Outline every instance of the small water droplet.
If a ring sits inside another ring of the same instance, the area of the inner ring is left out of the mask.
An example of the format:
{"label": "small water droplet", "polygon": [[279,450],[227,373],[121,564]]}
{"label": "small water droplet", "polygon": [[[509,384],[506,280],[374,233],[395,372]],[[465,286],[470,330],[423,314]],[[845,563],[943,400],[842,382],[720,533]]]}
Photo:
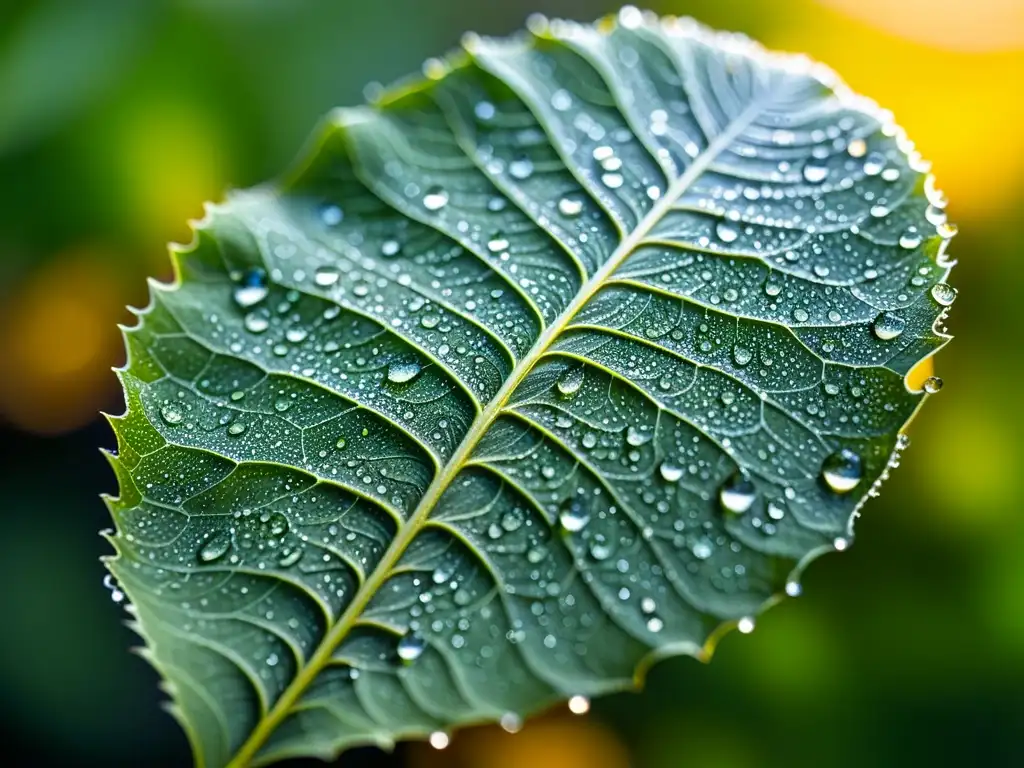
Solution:
{"label": "small water droplet", "polygon": [[225,555],[230,548],[231,544],[231,540],[227,535],[221,534],[217,534],[202,545],[198,553],[199,559],[203,562],[209,563],[214,561]]}
{"label": "small water droplet", "polygon": [[887,162],[885,156],[877,152],[872,152],[867,157],[863,165],[863,170],[866,176],[875,176],[882,172]]}
{"label": "small water droplet", "polygon": [[924,391],[930,394],[934,394],[941,390],[944,384],[943,380],[940,377],[932,376],[926,379],[923,383],[923,387]]}
{"label": "small water droplet", "polygon": [[857,158],[863,157],[866,154],[867,148],[866,142],[862,139],[857,138],[849,142],[847,149],[848,154],[852,157]]}
{"label": "small water droplet", "polygon": [[739,366],[745,366],[752,360],[752,352],[744,346],[736,345],[733,350],[733,356],[735,363]]}
{"label": "small water droplet", "polygon": [[425,639],[414,632],[407,632],[399,641],[396,648],[399,658],[406,663],[411,663],[420,658],[427,648],[427,644]]}
{"label": "small water droplet", "polygon": [[828,456],[824,461],[822,467],[822,476],[825,482],[831,490],[837,493],[847,493],[853,490],[860,482],[863,476],[862,460],[857,453],[847,448],[843,448]]}
{"label": "small water droplet", "polygon": [[534,168],[532,161],[529,158],[523,157],[512,161],[509,165],[509,172],[512,177],[521,180],[526,180],[532,175]]}
{"label": "small water droplet", "polygon": [[257,268],[252,268],[245,271],[233,291],[233,297],[236,304],[244,309],[252,307],[261,302],[268,296],[269,290],[267,275],[263,269]]}
{"label": "small water droplet", "polygon": [[952,305],[956,298],[957,294],[957,290],[945,283],[938,283],[931,288],[931,294],[936,302],[943,306],[948,306]]}
{"label": "small water droplet", "polygon": [[738,621],[737,626],[738,631],[743,634],[749,634],[755,630],[755,620],[751,617],[743,617]]}
{"label": "small water droplet", "polygon": [[873,324],[873,332],[880,340],[891,340],[896,338],[901,335],[905,328],[906,322],[903,318],[891,312],[883,312],[877,316]]}
{"label": "small water droplet", "polygon": [[522,719],[517,714],[510,712],[505,712],[500,718],[499,723],[502,729],[509,733],[514,734],[519,732],[522,728]]}
{"label": "small water droplet", "polygon": [[719,222],[716,226],[716,233],[721,242],[728,243],[734,242],[738,238],[739,234],[737,229],[723,222]]}
{"label": "small water droplet", "polygon": [[336,226],[341,223],[344,217],[343,211],[339,206],[332,204],[325,204],[320,207],[319,215],[322,222],[327,226]]}
{"label": "small water droplet", "polygon": [[813,184],[817,184],[822,182],[827,178],[829,171],[827,167],[809,163],[803,167],[803,176],[806,181]]}
{"label": "small water droplet", "polygon": [[243,324],[247,331],[254,334],[260,334],[266,331],[269,327],[269,318],[260,312],[250,312],[244,317]]}
{"label": "small water droplet", "polygon": [[321,266],[316,271],[314,280],[316,285],[322,287],[329,287],[335,285],[340,278],[340,272],[336,267],[330,266]]}
{"label": "small water droplet", "polygon": [[722,485],[719,492],[719,499],[723,509],[736,514],[742,514],[749,510],[756,499],[756,487],[750,478],[740,471],[736,471]]}
{"label": "small water droplet", "polygon": [[916,232],[909,232],[902,235],[899,240],[899,244],[903,249],[912,250],[918,247],[922,241],[921,235]]}
{"label": "small water droplet", "polygon": [[581,531],[587,524],[590,519],[589,513],[583,501],[578,497],[573,497],[563,502],[559,511],[559,522],[566,531],[573,533]]}
{"label": "small water droplet", "polygon": [[794,580],[786,582],[785,589],[786,594],[790,597],[799,597],[802,593],[802,587],[800,583]]}
{"label": "small water droplet", "polygon": [[443,750],[449,745],[450,739],[448,735],[442,731],[435,731],[429,735],[429,742],[432,747],[437,750]]}
{"label": "small water droplet", "polygon": [[422,201],[425,208],[430,211],[437,211],[445,207],[449,201],[448,193],[441,186],[432,186],[427,191]]}
{"label": "small water droplet", "polygon": [[401,384],[410,382],[420,373],[421,367],[419,363],[415,362],[394,362],[388,367],[387,378],[391,383]]}
{"label": "small water droplet", "polygon": [[296,564],[303,557],[303,550],[297,547],[296,548],[284,553],[278,562],[280,567],[290,567]]}
{"label": "small water droplet", "polygon": [[240,422],[236,422],[231,424],[228,428],[228,434],[234,436],[239,436],[243,434],[246,430],[246,425]]}
{"label": "small water droplet", "polygon": [[509,241],[499,233],[496,233],[487,243],[488,250],[492,253],[500,253],[507,250],[510,245]]}
{"label": "small water droplet", "polygon": [[660,466],[659,471],[663,479],[668,482],[676,482],[680,480],[683,475],[683,470],[681,467],[671,464],[668,462],[663,462]]}

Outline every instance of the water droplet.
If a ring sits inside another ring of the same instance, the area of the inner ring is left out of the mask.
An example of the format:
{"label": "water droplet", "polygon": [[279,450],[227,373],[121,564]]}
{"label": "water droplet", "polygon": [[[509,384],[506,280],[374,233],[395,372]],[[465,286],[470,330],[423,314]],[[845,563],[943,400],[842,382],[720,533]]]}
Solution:
{"label": "water droplet", "polygon": [[522,728],[522,718],[511,712],[505,712],[500,718],[499,723],[502,729],[509,733],[514,734],[519,732]]}
{"label": "water droplet", "polygon": [[344,449],[347,443],[346,438],[342,437],[337,440],[336,444],[336,448],[340,450]]}
{"label": "water droplet", "polygon": [[604,185],[611,189],[616,189],[621,187],[624,182],[623,176],[617,173],[604,173],[601,178]]}
{"label": "water droplet", "polygon": [[479,101],[474,108],[474,113],[479,120],[486,122],[494,118],[496,114],[496,109],[493,103],[486,101]]}
{"label": "water droplet", "polygon": [[740,366],[745,366],[752,360],[752,352],[744,346],[736,345],[733,350],[733,357],[736,364]]}
{"label": "water droplet", "polygon": [[419,363],[415,362],[395,362],[390,364],[387,374],[387,378],[390,382],[400,384],[407,383],[413,380],[421,371],[421,367]]}
{"label": "water droplet", "polygon": [[571,713],[577,715],[582,715],[587,713],[590,709],[590,702],[588,698],[584,696],[577,695],[570,698],[568,702],[568,707]]}
{"label": "water droplet", "polygon": [[721,241],[725,243],[730,243],[735,241],[739,235],[738,231],[733,227],[723,222],[719,222],[716,226],[716,234]]}
{"label": "water droplet", "polygon": [[737,626],[738,631],[743,634],[749,634],[755,630],[755,620],[751,617],[743,617],[738,621]]}
{"label": "water droplet", "polygon": [[449,735],[441,731],[435,731],[429,735],[429,743],[434,749],[441,750],[446,749],[450,742]]}
{"label": "water droplet", "polygon": [[413,632],[408,632],[399,641],[396,648],[399,658],[406,663],[411,663],[417,660],[425,651],[427,647],[426,640],[419,635]]}
{"label": "water droplet", "polygon": [[558,209],[561,214],[567,217],[576,217],[583,211],[583,203],[579,200],[567,197],[562,197],[558,203]]}
{"label": "water droplet", "polygon": [[866,154],[867,148],[866,142],[862,139],[857,139],[850,141],[846,151],[851,157],[858,158],[862,157]]}
{"label": "water droplet", "polygon": [[500,233],[496,233],[487,243],[488,250],[492,253],[500,253],[507,250],[510,245],[509,241],[503,237]]}
{"label": "water droplet", "polygon": [[899,244],[903,249],[912,250],[918,247],[922,241],[921,235],[916,232],[909,232],[902,235],[899,240]]}
{"label": "water droplet", "polygon": [[214,561],[225,555],[230,548],[231,544],[231,540],[227,535],[221,534],[216,534],[215,536],[204,543],[201,547],[198,553],[199,559],[203,562],[209,563]]}
{"label": "water droplet", "polygon": [[862,460],[858,454],[847,448],[843,448],[824,459],[822,467],[822,476],[825,482],[831,490],[837,493],[847,493],[853,490],[860,482],[863,476]]}
{"label": "water droplet", "polygon": [[240,422],[236,422],[231,424],[228,428],[228,434],[234,436],[238,436],[243,434],[246,430],[246,425]]}
{"label": "water droplet", "polygon": [[887,162],[885,156],[877,152],[872,152],[867,157],[863,165],[863,170],[866,176],[875,176],[882,172]]}
{"label": "water droplet", "polygon": [[671,464],[668,462],[663,462],[660,466],[659,471],[664,480],[668,482],[676,482],[680,480],[683,475],[683,470],[681,467]]}
{"label": "water droplet", "polygon": [[316,271],[314,280],[316,285],[322,287],[329,287],[335,285],[340,278],[340,272],[336,267],[328,266],[321,266]]}
{"label": "water droplet", "polygon": [[957,225],[947,222],[942,222],[936,228],[937,234],[944,239],[949,239],[955,236],[958,231]]}
{"label": "water droplet", "polygon": [[794,580],[786,582],[785,589],[786,594],[790,597],[799,597],[802,593],[802,587],[800,583]]}
{"label": "water droplet", "polygon": [[566,371],[558,381],[556,385],[559,392],[564,396],[569,397],[575,394],[581,387],[584,377],[584,369],[581,365]]}
{"label": "water droplet", "polygon": [[653,633],[658,633],[664,628],[664,623],[661,618],[654,616],[649,618],[646,624],[648,630]]}
{"label": "water droplet", "polygon": [[628,444],[635,447],[643,445],[651,440],[653,436],[653,433],[648,431],[642,431],[631,425],[627,429],[626,441]]}
{"label": "water droplet", "polygon": [[559,515],[559,522],[566,531],[573,533],[581,531],[587,524],[590,519],[589,513],[582,500],[578,497],[573,497],[563,502],[560,508]]}
{"label": "water droplet", "polygon": [[170,405],[166,405],[161,410],[161,418],[169,425],[177,425],[181,423],[183,419],[183,415],[181,411],[174,406]]}
{"label": "water droplet", "polygon": [[303,550],[299,548],[295,548],[288,552],[285,552],[279,560],[278,563],[280,567],[290,567],[296,564],[303,557]]}
{"label": "water droplet", "polygon": [[263,314],[259,312],[251,312],[245,316],[243,323],[247,331],[254,334],[260,334],[266,331],[269,327],[269,319]]}
{"label": "water droplet", "polygon": [[845,538],[841,537],[837,537],[833,542],[833,546],[836,551],[844,551],[849,548],[850,542]]}
{"label": "water droplet", "polygon": [[930,394],[934,394],[941,390],[944,384],[943,380],[940,377],[932,376],[926,379],[923,383],[923,387],[924,391]]}
{"label": "water droplet", "polygon": [[719,493],[719,499],[723,509],[736,514],[742,514],[749,510],[756,499],[756,487],[750,478],[739,470],[730,476],[721,487]]}
{"label": "water droplet", "polygon": [[386,257],[392,257],[397,255],[401,249],[401,244],[396,239],[390,239],[384,241],[381,245],[381,254]]}
{"label": "water droplet", "polygon": [[817,184],[823,182],[827,177],[829,172],[827,167],[809,163],[803,167],[803,176],[806,181],[813,184]]}
{"label": "water droplet", "polygon": [[801,308],[796,308],[793,312],[793,317],[796,322],[806,322],[809,318],[807,311]]}
{"label": "water droplet", "polygon": [[341,223],[344,217],[343,211],[339,206],[332,204],[325,204],[320,207],[319,215],[322,222],[327,226],[336,226]]}
{"label": "water droplet", "polygon": [[427,191],[422,201],[425,208],[430,211],[437,211],[445,207],[449,200],[448,194],[441,186],[432,186]]}
{"label": "water droplet", "polygon": [[532,175],[534,168],[532,161],[528,158],[523,157],[512,161],[509,165],[509,172],[512,177],[521,180],[526,180]]}
{"label": "water droplet", "polygon": [[957,290],[945,283],[938,283],[932,287],[931,294],[936,302],[943,306],[948,306],[952,305],[956,298],[957,294]]}
{"label": "water droplet", "polygon": [[252,268],[245,271],[233,291],[233,298],[237,305],[243,309],[252,307],[261,302],[267,297],[269,290],[267,275],[263,269],[257,268]]}
{"label": "water droplet", "polygon": [[873,332],[880,340],[891,340],[896,338],[901,335],[905,328],[906,322],[903,318],[891,312],[883,312],[877,316],[873,324]]}

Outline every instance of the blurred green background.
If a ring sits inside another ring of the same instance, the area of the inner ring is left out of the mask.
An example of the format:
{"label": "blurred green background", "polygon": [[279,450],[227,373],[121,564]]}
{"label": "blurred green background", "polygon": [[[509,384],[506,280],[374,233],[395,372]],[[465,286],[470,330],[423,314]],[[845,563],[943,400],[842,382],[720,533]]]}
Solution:
{"label": "blurred green background", "polygon": [[[0,438],[3,442],[0,556],[0,759],[4,765],[187,766],[186,741],[160,705],[156,676],[129,648],[137,642],[101,583],[104,543],[95,532],[109,523],[98,493],[114,489],[114,479],[96,449],[114,441],[96,412],[124,407],[110,367],[121,361],[118,321],[127,320],[124,304],[146,304],[145,275],[168,276],[165,242],[189,240],[186,220],[202,215],[201,202],[268,178],[286,167],[323,111],[359,101],[367,81],[396,79],[454,45],[464,30],[503,35],[519,27],[530,10],[590,20],[618,5],[597,0],[51,0],[2,0],[0,14]],[[1011,384],[1024,374],[1020,227],[1024,198],[1024,1],[1009,0],[660,0],[653,10],[695,16],[711,25],[745,31],[772,47],[807,51],[838,69],[854,87],[892,109],[933,165],[962,234],[953,243],[959,298],[949,324],[957,339],[937,360],[947,386],[912,425],[912,446],[881,498],[867,505],[856,547],[811,566],[802,599],[788,601],[762,618],[752,636],[729,635],[710,666],[678,658],[653,669],[646,693],[602,699],[585,718],[553,713],[513,737],[487,728],[459,734],[445,753],[410,745],[389,756],[369,749],[345,757],[343,765],[478,768],[605,768],[1024,765],[1024,518],[1019,507],[1024,457],[1024,408]]]}

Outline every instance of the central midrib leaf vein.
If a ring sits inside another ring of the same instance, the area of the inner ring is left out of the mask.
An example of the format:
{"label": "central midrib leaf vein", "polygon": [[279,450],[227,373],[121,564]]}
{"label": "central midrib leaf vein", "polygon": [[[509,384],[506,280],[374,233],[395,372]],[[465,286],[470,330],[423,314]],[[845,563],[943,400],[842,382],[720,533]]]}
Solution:
{"label": "central midrib leaf vein", "polygon": [[765,106],[759,98],[746,108],[672,184],[666,193],[616,249],[608,259],[581,288],[575,299],[540,335],[530,349],[517,364],[499,391],[476,417],[453,456],[436,475],[408,520],[400,527],[390,546],[337,622],[329,630],[316,650],[267,714],[257,725],[226,768],[243,768],[249,764],[270,735],[289,713],[304,691],[329,662],[334,651],[348,634],[369,602],[386,580],[409,544],[420,530],[443,493],[463,468],[475,448],[512,394],[575,316],[650,232],[681,196],[725,148],[747,128]]}

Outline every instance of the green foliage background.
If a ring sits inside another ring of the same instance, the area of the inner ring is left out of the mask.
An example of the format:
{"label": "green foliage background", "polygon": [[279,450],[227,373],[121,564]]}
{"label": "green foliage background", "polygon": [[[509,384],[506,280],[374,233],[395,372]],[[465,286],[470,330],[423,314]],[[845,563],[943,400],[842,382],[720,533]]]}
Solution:
{"label": "green foliage background", "polygon": [[[118,361],[120,306],[144,301],[143,275],[168,272],[163,242],[189,237],[182,223],[225,187],[250,186],[284,168],[326,108],[359,102],[366,79],[391,80],[452,45],[466,28],[501,35],[518,27],[529,10],[591,19],[618,4],[592,1],[381,0],[372,4],[302,0],[229,0],[30,2],[11,0],[0,11],[0,412],[6,459],[0,466],[3,535],[0,539],[0,713],[5,733],[0,762],[20,766],[15,750],[26,749],[30,764],[182,765],[188,760],[184,737],[159,708],[155,675],[125,650],[137,642],[103,588],[98,556],[110,550],[94,532],[108,523],[97,492],[113,489],[113,479],[94,446],[113,442],[95,410],[121,411],[117,382],[107,369]],[[954,50],[901,38],[839,15],[814,0],[771,2],[674,0],[652,4],[658,11],[694,14],[711,25],[746,31],[772,46],[809,48],[896,114],[931,159],[962,231],[952,249],[960,295],[949,324],[958,339],[937,360],[947,386],[910,430],[913,443],[881,499],[868,504],[853,549],[815,564],[805,576],[804,595],[764,616],[751,636],[729,635],[709,668],[681,658],[656,667],[644,697],[623,696],[596,703],[588,728],[604,726],[637,766],[950,765],[1016,765],[1024,756],[1024,573],[1020,556],[1024,521],[1018,509],[1022,413],[1008,387],[1024,364],[1009,341],[1024,328],[1016,304],[1024,274],[1014,229],[1023,197],[1020,113],[995,102],[1001,92],[991,84],[1024,76],[1022,50]],[[347,758],[351,765],[426,765],[430,757],[405,748],[392,758],[370,751]],[[563,754],[589,733],[584,729],[541,731],[550,755]],[[461,748],[462,765],[491,767],[486,750]],[[943,121],[934,121],[921,93],[944,97]],[[871,61],[861,65],[857,47],[873,42]]]}

